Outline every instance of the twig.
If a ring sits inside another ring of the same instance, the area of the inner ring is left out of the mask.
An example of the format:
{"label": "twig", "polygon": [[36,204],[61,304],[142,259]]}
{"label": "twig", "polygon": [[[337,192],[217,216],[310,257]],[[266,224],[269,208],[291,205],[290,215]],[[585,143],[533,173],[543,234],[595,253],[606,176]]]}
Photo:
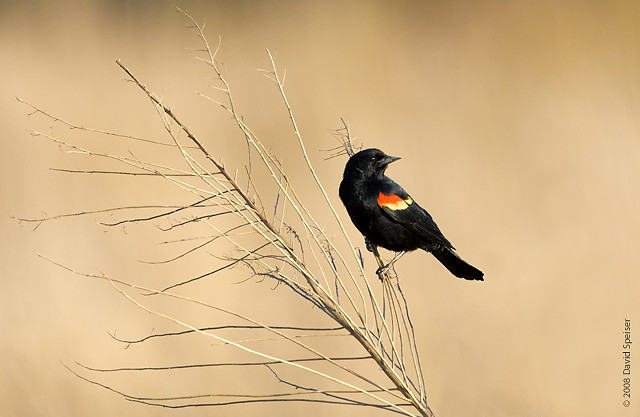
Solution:
{"label": "twig", "polygon": [[[143,205],[72,213],[19,221],[36,222],[110,212],[154,208],[160,211],[132,216],[101,224],[106,227],[143,222],[169,222],[159,229],[168,233],[180,228],[207,227],[213,231],[205,237],[170,239],[162,243],[197,241],[189,248],[157,264],[175,262],[217,241],[235,250],[232,256],[213,256],[224,261],[222,265],[179,279],[159,290],[102,275],[82,273],[60,265],[74,274],[108,281],[117,292],[139,308],[181,328],[178,332],[159,333],[129,340],[113,337],[129,346],[154,338],[177,338],[190,333],[216,342],[209,346],[227,345],[257,357],[255,361],[104,368],[83,368],[91,372],[138,371],[161,371],[229,366],[246,367],[267,367],[279,384],[302,394],[280,393],[248,395],[234,394],[220,396],[241,399],[177,404],[172,402],[194,400],[203,396],[161,397],[133,396],[84,377],[79,377],[108,389],[131,401],[157,406],[175,408],[244,404],[252,402],[298,401],[375,407],[404,415],[433,416],[427,404],[423,377],[408,308],[397,281],[388,272],[382,277],[382,304],[376,296],[380,289],[368,280],[360,252],[355,248],[312,163],[284,89],[285,73],[279,74],[273,54],[266,50],[272,68],[264,74],[274,82],[281,98],[306,170],[330,214],[322,223],[317,221],[309,206],[304,203],[286,174],[283,165],[265,146],[239,113],[226,78],[216,57],[221,43],[212,51],[204,34],[204,24],[198,24],[188,13],[178,9],[185,15],[201,41],[204,57],[196,57],[211,67],[219,84],[215,88],[225,96],[222,100],[203,95],[228,113],[243,136],[247,150],[247,162],[243,171],[229,169],[209,151],[191,128],[120,61],[115,61],[134,85],[146,95],[156,110],[170,140],[169,144],[87,128],[62,120],[28,103],[32,114],[38,114],[69,129],[170,146],[179,158],[182,169],[153,163],[130,153],[124,156],[95,151],[75,145],[54,135],[33,131],[32,135],[47,138],[66,152],[100,158],[127,168],[110,170],[78,169],[56,169],[61,172],[126,176],[134,180],[145,176],[161,180],[189,193],[188,203],[174,205]],[[274,288],[282,284],[335,322],[334,327],[267,325],[226,308],[214,305],[197,298],[175,294],[174,289],[188,290],[192,283],[240,267],[254,281],[271,280]],[[141,291],[143,295],[190,303],[228,317],[233,321],[217,326],[197,326],[138,301],[130,291]],[[313,339],[333,336],[348,337],[358,342],[358,353],[344,356],[330,355],[313,346]],[[248,345],[267,345],[282,341],[304,351],[304,357],[281,357]],[[298,371],[333,385],[333,389],[314,388],[280,375],[281,367]],[[343,127],[334,133],[342,147],[332,149],[332,158],[343,154],[352,155],[355,148],[348,124],[342,119]],[[366,361],[372,365],[365,373],[350,364],[355,361]],[[269,181],[276,192],[265,193],[260,184]],[[375,246],[373,252],[379,267],[382,262]],[[275,194],[272,212],[269,199]],[[220,224],[221,217],[232,224]],[[352,255],[343,253],[346,246]]]}

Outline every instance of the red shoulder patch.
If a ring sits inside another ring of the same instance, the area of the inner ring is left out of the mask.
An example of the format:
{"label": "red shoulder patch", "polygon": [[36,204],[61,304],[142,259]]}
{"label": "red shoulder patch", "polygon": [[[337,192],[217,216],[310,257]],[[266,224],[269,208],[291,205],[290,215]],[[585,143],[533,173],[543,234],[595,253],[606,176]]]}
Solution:
{"label": "red shoulder patch", "polygon": [[380,193],[377,200],[379,206],[393,210],[402,210],[407,208],[414,201],[409,197],[403,199],[396,195],[395,194],[387,195],[381,192]]}

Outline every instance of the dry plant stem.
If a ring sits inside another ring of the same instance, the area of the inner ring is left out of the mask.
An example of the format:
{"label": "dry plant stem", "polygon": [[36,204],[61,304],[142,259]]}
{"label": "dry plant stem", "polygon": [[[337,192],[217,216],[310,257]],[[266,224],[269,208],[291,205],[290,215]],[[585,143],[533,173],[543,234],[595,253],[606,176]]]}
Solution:
{"label": "dry plant stem", "polygon": [[[423,412],[424,408],[404,383],[406,376],[401,377],[394,372],[394,361],[388,362],[378,349],[369,332],[364,332],[350,320],[348,316],[342,309],[324,290],[307,270],[290,247],[279,237],[277,232],[267,220],[251,199],[239,191],[238,185],[234,178],[229,175],[222,164],[218,163],[207,153],[194,136],[177,118],[169,108],[161,104],[159,100],[134,78],[128,69],[119,63],[122,68],[131,76],[134,81],[169,118],[174,121],[201,150],[216,167],[219,173],[225,177],[225,183],[215,180],[218,185],[222,186],[223,190],[218,190],[215,194],[205,190],[195,188],[159,172],[149,164],[134,159],[93,152],[61,141],[49,135],[34,131],[34,135],[42,135],[55,142],[70,148],[73,152],[109,158],[164,177],[177,185],[190,190],[205,194],[223,196],[233,208],[233,212],[237,213],[270,243],[274,242],[273,237],[280,243],[277,247],[289,258],[304,275],[316,295],[333,318],[350,332],[361,344],[389,377],[407,399],[424,415],[429,415],[429,411]],[[244,201],[243,207],[247,207],[257,219],[251,219],[242,214],[242,207],[238,206],[225,194],[234,190]],[[201,171],[195,175],[204,180],[215,189],[214,185],[206,180],[214,178],[213,173]],[[402,359],[398,354],[396,348],[392,347],[395,356],[400,363]],[[183,149],[178,145],[186,160],[189,161]],[[248,255],[256,251],[245,250]],[[257,223],[267,229],[257,228]],[[393,334],[387,328],[387,333]],[[190,165],[194,172],[195,167]],[[222,236],[228,235],[222,232]]]}
{"label": "dry plant stem", "polygon": [[[99,275],[83,274],[64,267],[68,270],[84,276],[108,280],[118,292],[143,310],[179,325],[184,328],[262,357],[261,365],[284,364],[321,377],[345,387],[345,391],[325,391],[308,389],[282,380],[273,369],[269,368],[280,382],[310,394],[337,392],[364,394],[368,397],[367,402],[340,396],[328,396],[345,402],[319,400],[315,401],[363,405],[386,408],[405,415],[415,415],[403,407],[411,405],[420,416],[433,416],[427,404],[422,376],[408,313],[387,275],[383,282],[384,296],[382,305],[377,301],[358,254],[312,165],[290,105],[284,91],[283,80],[277,72],[274,57],[267,51],[272,67],[266,75],[275,82],[284,103],[306,165],[347,242],[357,266],[354,272],[347,261],[301,201],[278,161],[262,143],[237,112],[228,83],[220,70],[203,32],[204,26],[198,25],[188,13],[183,12],[191,21],[204,45],[205,58],[199,58],[213,69],[226,97],[226,104],[205,96],[228,112],[244,136],[249,150],[249,165],[245,167],[247,178],[246,189],[241,187],[236,173],[229,172],[219,159],[213,157],[189,128],[121,62],[116,62],[130,79],[151,101],[173,143],[164,143],[87,128],[61,120],[30,104],[33,113],[38,113],[69,128],[169,146],[178,150],[187,168],[178,169],[140,160],[133,155],[126,157],[91,151],[62,141],[53,136],[33,131],[33,136],[43,136],[60,145],[63,151],[114,160],[141,172],[84,170],[64,170],[78,173],[158,176],[198,197],[194,203],[180,206],[158,205],[124,207],[74,213],[79,215],[129,209],[161,208],[163,213],[102,224],[109,226],[169,218],[177,213],[197,212],[197,217],[172,223],[166,230],[200,221],[210,227],[214,234],[203,238],[205,242],[160,263],[174,261],[222,237],[240,252],[222,267],[157,291]],[[268,326],[233,312],[191,298],[174,295],[170,290],[234,266],[243,265],[249,267],[257,277],[271,277],[278,283],[283,282],[327,314],[356,339],[395,388],[386,388],[363,374],[355,371],[341,361],[314,349],[301,339],[312,335],[289,336],[276,326]],[[267,330],[273,337],[232,340],[213,333],[211,329],[199,328],[145,306],[123,290],[123,286],[153,294],[194,303],[248,321],[253,328]],[[273,215],[267,215],[265,202],[253,182],[251,156],[252,149],[276,186],[278,193]],[[314,358],[292,359],[278,358],[245,346],[247,341],[285,340],[304,349]],[[308,362],[323,361],[354,376],[373,389],[365,389],[302,364]],[[214,224],[213,217],[232,213],[240,224],[224,230]],[[263,240],[254,248],[244,246],[236,236],[246,232],[243,227]],[[128,395],[104,386],[130,400],[163,406],[148,399]],[[285,223],[285,211],[304,229],[299,233]],[[20,220],[39,222],[64,216],[60,215],[36,220]],[[379,266],[383,265],[376,249],[374,255]],[[405,360],[414,367],[407,372]],[[164,242],[178,242],[196,238],[188,238]],[[412,381],[414,374],[418,377],[417,386]],[[305,255],[305,251],[311,251],[312,259]]]}
{"label": "dry plant stem", "polygon": [[[63,366],[77,377],[87,382],[101,387],[124,397],[126,400],[147,405],[173,409],[190,407],[194,406],[189,404],[183,405],[170,405],[159,403],[163,401],[190,400],[208,398],[240,398],[240,400],[228,401],[220,403],[206,404],[201,404],[201,406],[218,406],[264,402],[296,401],[348,405],[361,405],[357,403],[347,403],[335,401],[319,400],[305,398],[303,399],[291,399],[291,397],[304,396],[309,394],[305,392],[282,393],[256,394],[206,394],[182,396],[162,397],[146,397],[136,396],[117,390],[112,387],[87,378],[79,374],[62,362]],[[345,390],[317,390],[316,393],[325,394],[352,394],[359,391]],[[381,390],[370,390],[371,393],[381,392]],[[93,369],[80,365],[83,368],[89,370]],[[290,397],[283,399],[277,397]]]}
{"label": "dry plant stem", "polygon": [[[294,116],[285,93],[283,83],[278,74],[274,58],[268,49],[267,51],[272,65],[272,70],[267,77],[272,79],[276,84],[286,107],[297,139],[307,166],[313,177],[315,182],[322,193],[325,201],[328,205],[334,217],[337,221],[343,235],[346,239],[353,254],[357,258],[355,249],[347,234],[341,221],[335,210],[310,161],[303,142]],[[363,293],[352,272],[348,264],[339,251],[335,250],[336,249],[327,237],[327,241],[335,251],[340,260],[342,265],[346,268],[348,275],[358,290],[363,306],[365,306],[362,319],[365,326],[368,326],[367,310]],[[361,265],[359,264],[361,276],[365,277],[364,281],[367,286],[367,290],[371,293],[371,288]],[[312,217],[302,203],[301,206],[307,216]],[[346,288],[342,286],[343,291],[348,292]],[[314,221],[314,225],[322,230]],[[374,307],[377,308],[374,298]],[[294,195],[298,203],[299,199]],[[356,310],[360,315],[360,310]],[[323,237],[326,237],[323,232]]]}
{"label": "dry plant stem", "polygon": [[[278,75],[274,58],[268,49],[267,51],[272,65],[272,71],[270,74],[275,82],[280,92],[288,113],[297,139],[301,149],[308,168],[312,174],[314,179],[330,209],[348,243],[352,250],[353,255],[357,260],[357,255],[355,250],[334,207],[331,203],[310,161],[294,116],[284,90],[283,82]],[[224,90],[228,95],[230,106],[229,110],[237,122],[239,126],[245,133],[248,139],[252,139],[256,137],[246,126],[236,113],[230,93],[230,87],[217,67],[214,58],[215,54],[210,53],[211,50],[207,42],[202,29],[188,13],[185,13],[191,21],[198,31],[199,37],[204,41],[206,50],[209,54],[209,60],[207,63],[213,67],[218,77],[224,85]],[[351,333],[358,339],[377,362],[384,361],[382,357],[374,358],[378,353],[376,349],[370,344],[372,341],[368,334],[364,334],[357,328],[348,325],[346,329],[355,329],[359,330]],[[383,369],[399,388],[402,392],[402,384],[392,367],[383,367]],[[349,276],[353,277],[348,265],[341,255],[339,251],[336,251],[342,262],[348,270]],[[367,287],[371,291],[370,285],[359,262],[358,262]],[[380,266],[383,266],[379,255],[376,249],[376,259]],[[412,392],[408,391],[402,393],[411,396]],[[392,342],[392,347],[396,356],[395,346]],[[317,292],[314,279],[312,285]],[[374,308],[378,308],[374,298]],[[366,327],[367,321],[365,316],[364,321]],[[386,327],[386,321],[382,323]],[[387,328],[387,334],[391,334]],[[359,289],[357,282],[355,286]],[[361,290],[360,292],[361,297],[363,297]]]}
{"label": "dry plant stem", "polygon": [[[244,122],[241,117],[237,114],[229,85],[217,65],[215,58],[218,48],[213,53],[206,38],[203,31],[204,28],[196,22],[190,14],[178,8],[191,22],[193,26],[197,31],[198,36],[204,44],[203,52],[207,53],[207,59],[202,60],[212,67],[216,74],[218,79],[223,85],[222,91],[227,95],[228,101],[228,106],[209,98],[231,114],[248,141],[253,145],[265,165],[287,199],[293,206],[305,226],[305,231],[311,228],[300,211],[300,206],[307,217],[313,221],[315,228],[320,231],[327,242],[332,245],[331,241],[326,237],[319,226],[313,219],[290,187],[286,187],[278,178],[271,165],[275,162],[254,134]],[[366,312],[367,312],[364,296],[352,273],[348,271],[352,281],[358,289],[365,317],[362,319],[367,326]],[[357,314],[360,315],[361,311],[356,307],[348,290],[344,286],[341,281],[338,281]],[[327,202],[331,205],[314,172],[304,151],[306,161],[312,172],[316,181],[320,186]],[[296,133],[303,150],[304,148],[293,116],[287,103],[291,119],[294,124]],[[286,97],[281,84],[278,79],[277,83],[286,103]],[[331,266],[332,264],[326,251],[322,251],[325,259]],[[274,65],[273,76],[277,81],[277,75],[273,59],[269,53]],[[316,236],[311,234],[320,248],[323,248]],[[279,170],[280,177],[284,178],[287,185],[288,181],[281,170]],[[343,264],[348,270],[348,266],[344,259],[339,255]],[[323,269],[321,267],[320,270],[326,280]],[[280,164],[274,164],[278,170]],[[293,198],[288,194],[293,192]],[[332,207],[336,219],[337,215]]]}
{"label": "dry plant stem", "polygon": [[[295,135],[301,148],[304,158],[308,168],[312,174],[315,181],[330,209],[341,230],[343,235],[346,239],[355,259],[358,260],[358,256],[353,245],[344,228],[344,226],[339,217],[316,173],[312,166],[290,105],[284,91],[284,83],[278,75],[277,68],[273,57],[269,50],[267,50],[272,66],[271,78],[275,81],[287,110],[294,130]],[[360,262],[356,262],[359,266],[368,291],[371,292],[372,290]],[[376,247],[373,252],[380,268],[384,265]],[[347,264],[339,251],[335,251],[348,271],[348,273],[353,279],[353,275],[349,269]],[[388,335],[393,339],[393,332],[390,332],[385,321],[382,323]],[[382,280],[386,279],[390,279],[387,270],[379,276]],[[372,298],[374,308],[382,315],[375,299],[376,298]],[[394,358],[398,353],[392,340],[391,346],[392,346]],[[366,327],[367,325],[366,316],[364,320]],[[407,376],[404,375],[406,381]]]}
{"label": "dry plant stem", "polygon": [[172,147],[176,145],[173,144],[160,142],[130,135],[120,134],[108,131],[97,129],[93,129],[81,126],[56,117],[50,114],[30,103],[16,96],[17,101],[32,108],[33,110],[29,115],[39,113],[49,118],[54,122],[59,122],[73,130],[79,130],[101,134],[109,136],[133,140],[157,145],[164,146],[168,146]]}
{"label": "dry plant stem", "polygon": [[[284,251],[286,256],[293,261],[302,273],[315,294],[320,300],[329,313],[337,322],[351,333],[365,349],[402,394],[424,415],[429,415],[429,411],[405,384],[406,376],[402,377],[397,374],[392,363],[388,362],[376,347],[375,343],[370,337],[369,333],[364,333],[349,317],[316,280],[313,276],[300,261],[295,253],[279,236],[277,231],[249,197],[243,192],[235,180],[227,171],[224,166],[211,156],[195,136],[179,119],[170,108],[166,106],[137,79],[121,62],[117,61],[118,65],[125,71],[137,86],[143,90],[156,106],[176,123],[187,136],[226,179],[229,185],[229,189],[233,189],[243,200],[244,204],[251,209],[253,215],[257,217],[259,223],[267,229],[270,235],[276,238],[280,242],[279,249]],[[269,237],[264,234],[261,229],[253,227],[269,241],[271,241]],[[239,116],[234,114],[238,123],[243,125]],[[248,222],[254,225],[247,217]],[[251,132],[246,132],[251,136]],[[287,192],[282,187],[283,192]],[[161,313],[157,314],[164,317]]]}
{"label": "dry plant stem", "polygon": [[[271,53],[267,50],[272,66],[273,70],[271,74],[278,87],[286,107],[293,126],[295,135],[302,150],[304,158],[308,168],[312,174],[316,183],[321,191],[325,200],[327,203],[349,245],[356,261],[358,257],[354,248],[335,209],[331,203],[310,161],[291,108],[285,93],[283,83],[279,77],[274,59]],[[389,369],[393,376],[387,373],[397,386],[397,382],[404,386],[400,381],[396,380],[397,376],[393,368],[393,363]],[[360,267],[364,281],[369,291],[372,291],[361,264],[357,262]],[[383,264],[376,247],[374,253],[380,268]],[[393,334],[387,327],[386,321],[382,321],[383,325],[387,333],[393,340]],[[395,345],[391,339],[391,344],[393,351],[393,358],[398,355]],[[348,270],[347,264],[342,257],[339,251],[336,252]],[[374,306],[382,316],[376,301],[372,298]],[[363,345],[368,350],[364,342],[357,335],[352,333]],[[388,280],[390,275],[386,272],[380,275],[383,280],[385,276]],[[364,335],[367,342],[367,344],[373,341],[367,335]],[[402,394],[414,394],[408,390]],[[406,382],[408,377],[405,373],[404,377]],[[354,277],[349,270],[349,276]],[[368,325],[365,318],[365,326]],[[402,387],[398,387],[402,392]],[[385,373],[388,371],[383,368]]]}
{"label": "dry plant stem", "polygon": [[[68,146],[80,153],[84,153],[90,155],[98,155],[98,154],[82,149],[66,143],[60,141],[54,138],[49,135],[39,134],[41,133],[34,132],[34,134],[45,136],[54,141],[55,142]],[[108,155],[104,154],[100,154],[99,156],[104,156],[113,158],[120,161],[120,162],[124,162],[129,164],[133,164],[133,162],[125,158],[115,157]],[[137,168],[145,169],[145,167],[141,165],[136,164]],[[226,177],[232,181],[234,180],[229,177]],[[345,325],[344,321],[340,322]],[[245,200],[250,203],[250,200]],[[220,164],[219,167],[223,167]],[[251,253],[248,250],[247,253]],[[43,219],[38,220],[42,221]]]}
{"label": "dry plant stem", "polygon": [[[343,315],[330,314],[334,319],[363,345],[367,351],[376,362],[380,365],[380,361],[386,362],[377,350],[370,344],[369,339],[363,339],[363,335],[359,328],[354,327],[352,323],[344,319]],[[361,376],[356,374],[351,370],[331,361],[325,356],[315,351],[312,352],[324,358],[346,371],[362,378]],[[231,239],[228,235],[224,236],[236,246],[244,250],[248,256],[253,252],[244,248],[236,242]],[[322,305],[331,311],[331,307],[333,307],[334,303],[332,299],[328,300],[333,304],[330,306],[326,305],[327,301],[321,298]],[[308,281],[315,291],[314,284],[317,285],[314,280]],[[364,380],[380,388],[380,386],[367,379]],[[210,224],[211,227],[215,228],[215,225]],[[394,372],[392,368],[390,372]],[[401,383],[401,382],[398,378],[398,382]],[[265,263],[264,265],[268,267]],[[396,386],[398,385],[394,382]]]}
{"label": "dry plant stem", "polygon": [[[241,318],[291,341],[310,351],[308,346],[300,343],[275,329],[228,310],[191,298],[167,292],[158,291],[105,276],[82,273],[43,257],[50,262],[72,273],[84,276],[108,281],[118,293],[122,295],[136,306],[149,313],[172,322],[199,334],[214,338],[226,344],[234,346],[248,352],[277,363],[282,363],[296,367],[347,387],[357,392],[367,395],[405,415],[414,415],[371,392],[335,378],[329,375],[307,367],[296,362],[275,357],[247,347],[236,341],[233,341],[195,327],[175,318],[153,310],[138,302],[116,284],[122,285],[133,289],[140,290],[194,303],[212,309],[222,311],[228,314]],[[321,358],[339,366],[335,361],[316,351],[310,350]],[[385,392],[396,396],[398,395],[375,384],[378,388],[375,392]],[[118,392],[108,387],[111,391]],[[117,392],[123,395],[130,396]]]}

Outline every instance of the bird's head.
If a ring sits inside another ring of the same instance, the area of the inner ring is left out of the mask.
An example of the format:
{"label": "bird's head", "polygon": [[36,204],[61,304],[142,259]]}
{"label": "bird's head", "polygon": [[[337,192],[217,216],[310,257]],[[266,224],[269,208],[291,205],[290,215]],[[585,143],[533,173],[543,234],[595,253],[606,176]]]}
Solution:
{"label": "bird's head", "polygon": [[353,155],[346,164],[344,175],[361,175],[367,178],[377,178],[383,175],[388,165],[401,158],[389,156],[379,149],[372,148],[363,150]]}

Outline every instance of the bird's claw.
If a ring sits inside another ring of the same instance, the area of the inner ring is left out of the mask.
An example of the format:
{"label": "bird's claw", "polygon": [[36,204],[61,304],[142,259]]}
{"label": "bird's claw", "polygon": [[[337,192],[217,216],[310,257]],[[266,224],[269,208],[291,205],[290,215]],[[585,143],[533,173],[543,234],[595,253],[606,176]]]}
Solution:
{"label": "bird's claw", "polygon": [[385,282],[385,280],[388,280],[392,278],[392,277],[389,272],[390,269],[392,265],[391,264],[387,264],[387,265],[380,266],[376,271],[376,273],[381,282]]}
{"label": "bird's claw", "polygon": [[379,276],[388,272],[390,268],[390,265],[385,265],[380,267],[376,270],[376,274],[379,275]]}

